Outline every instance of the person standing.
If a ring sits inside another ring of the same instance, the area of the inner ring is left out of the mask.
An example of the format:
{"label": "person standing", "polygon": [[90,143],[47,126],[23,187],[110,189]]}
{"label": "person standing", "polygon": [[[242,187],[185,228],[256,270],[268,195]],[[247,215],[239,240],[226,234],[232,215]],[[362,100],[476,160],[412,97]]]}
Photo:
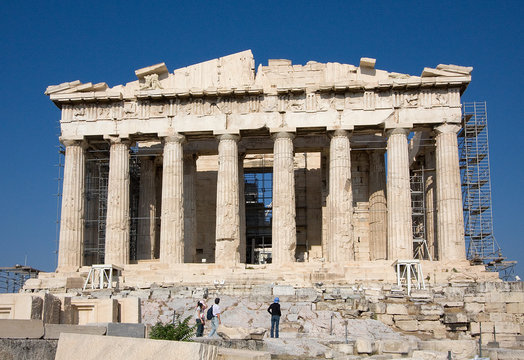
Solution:
{"label": "person standing", "polygon": [[280,306],[278,297],[276,297],[273,302],[269,307],[267,311],[271,314],[271,324],[270,337],[272,338],[274,337],[279,338],[279,325],[281,314]]}
{"label": "person standing", "polygon": [[205,315],[203,303],[199,301],[197,304],[197,307],[195,313],[195,318],[197,326],[196,337],[202,337],[203,335],[204,328],[205,322]]}
{"label": "person standing", "polygon": [[217,298],[215,299],[215,303],[216,304],[212,305],[212,309],[213,317],[211,321],[211,326],[212,328],[210,334],[209,332],[209,337],[211,337],[216,334],[218,327],[221,323],[220,314],[221,316],[221,310],[219,304],[220,300],[221,299]]}

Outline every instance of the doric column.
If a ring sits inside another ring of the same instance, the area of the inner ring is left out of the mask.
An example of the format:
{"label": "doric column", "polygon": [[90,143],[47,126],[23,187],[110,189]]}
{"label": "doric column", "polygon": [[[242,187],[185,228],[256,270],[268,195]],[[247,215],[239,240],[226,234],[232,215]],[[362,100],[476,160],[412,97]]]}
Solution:
{"label": "doric column", "polygon": [[184,199],[183,197],[184,205],[184,261],[187,263],[196,262],[196,238],[197,232],[196,203],[196,166],[197,154],[186,154],[184,157],[184,163],[183,167],[184,175]]}
{"label": "doric column", "polygon": [[388,228],[387,233],[388,244],[387,245],[388,252],[387,257],[392,260],[413,258],[413,245],[411,200],[407,136],[409,132],[409,129],[398,128],[388,131],[387,152],[387,206],[388,210],[387,223]]}
{"label": "doric column", "polygon": [[119,138],[111,138],[108,187],[108,195],[106,227],[105,252],[105,263],[120,265],[129,263],[129,251],[130,219],[129,210],[130,206],[129,189],[130,184],[129,171],[129,142]]}
{"label": "doric column", "polygon": [[370,250],[371,260],[379,260],[387,258],[387,212],[386,189],[386,175],[384,150],[374,150],[369,152],[369,206],[370,246]]}
{"label": "doric column", "polygon": [[83,265],[84,239],[84,184],[85,162],[84,143],[80,141],[62,141],[65,146],[65,157],[62,198],[58,261],[57,271],[75,271]]}
{"label": "doric column", "polygon": [[436,216],[436,199],[435,186],[436,188],[435,170],[436,166],[435,153],[434,149],[425,151],[425,164],[426,168],[425,177],[425,191],[426,231],[427,245],[433,261],[438,259],[438,248],[436,223],[437,225]]}
{"label": "doric column", "polygon": [[327,199],[329,211],[329,238],[327,246],[327,260],[331,262],[344,263],[355,259],[352,226],[352,216],[353,214],[352,197],[351,161],[349,132],[344,130],[336,130],[332,135],[330,144],[329,167],[329,194]]}
{"label": "doric column", "polygon": [[239,245],[240,260],[241,264],[246,262],[246,228],[245,199],[245,188],[244,169],[243,162],[244,164],[245,153],[240,153],[238,160],[239,186],[239,209],[240,231],[240,247]]}
{"label": "doric column", "polygon": [[230,134],[219,135],[218,156],[217,191],[216,214],[216,234],[215,263],[226,265],[234,265],[240,262],[239,245],[240,247],[240,227],[239,204],[238,146],[239,136]]}
{"label": "doric column", "polygon": [[281,264],[295,262],[296,237],[295,202],[294,171],[294,159],[293,142],[294,134],[285,132],[280,132],[273,135],[274,141],[273,187],[272,218],[272,262],[275,264]]}
{"label": "doric column", "polygon": [[140,176],[138,220],[137,256],[137,260],[154,259],[154,246],[156,234],[156,216],[157,212],[156,195],[156,169],[154,159],[149,157],[141,157],[140,162]]}
{"label": "doric column", "polygon": [[184,263],[184,207],[183,192],[184,188],[183,159],[183,144],[185,137],[179,134],[174,135],[163,138],[164,145],[163,158],[162,194],[161,219],[160,248],[160,262],[168,264]]}
{"label": "doric column", "polygon": [[464,237],[464,231],[462,207],[460,172],[458,153],[457,133],[460,129],[460,126],[453,124],[444,124],[435,128],[436,134],[436,159],[437,201],[437,211],[439,260],[443,261],[458,260],[466,260]]}

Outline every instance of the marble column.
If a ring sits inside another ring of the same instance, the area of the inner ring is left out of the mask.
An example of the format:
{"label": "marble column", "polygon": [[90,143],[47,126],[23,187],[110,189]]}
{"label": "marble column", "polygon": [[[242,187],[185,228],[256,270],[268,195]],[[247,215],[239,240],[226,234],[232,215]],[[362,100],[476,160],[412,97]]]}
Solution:
{"label": "marble column", "polygon": [[197,228],[196,205],[196,170],[197,172],[196,161],[198,156],[195,154],[186,154],[184,157],[183,172],[184,170],[184,199],[183,197],[184,205],[184,262],[189,263],[196,261],[196,244]]}
{"label": "marble column", "polygon": [[83,265],[84,249],[84,199],[85,163],[85,154],[84,143],[81,141],[73,141],[65,140],[61,142],[65,145],[65,158],[62,197],[58,258],[57,271],[75,271]]}
{"label": "marble column", "polygon": [[387,235],[388,242],[387,247],[387,258],[391,260],[413,259],[413,243],[411,202],[409,164],[407,135],[409,134],[409,129],[398,128],[388,131],[387,152],[387,226],[388,226]]}
{"label": "marble column", "polygon": [[244,168],[243,164],[246,153],[240,153],[238,160],[239,186],[239,208],[240,230],[240,246],[239,244],[240,262],[242,263],[246,263],[246,230],[245,197],[245,189]]}
{"label": "marble column", "polygon": [[154,259],[154,247],[156,235],[156,218],[157,214],[156,193],[156,168],[154,158],[148,157],[141,157],[140,162],[140,175],[138,221],[137,260]]}
{"label": "marble column", "polygon": [[436,134],[436,166],[437,216],[439,255],[439,260],[443,261],[466,260],[465,248],[463,215],[462,208],[461,185],[458,149],[457,136],[460,126],[453,124],[444,124],[435,128]]}
{"label": "marble column", "polygon": [[386,181],[385,154],[384,150],[374,150],[369,152],[369,210],[370,242],[370,254],[371,260],[382,260],[387,259],[387,212],[386,189]]}
{"label": "marble column", "polygon": [[436,165],[435,153],[434,149],[426,151],[424,156],[425,158],[425,199],[426,235],[429,252],[433,260],[438,260],[438,251],[437,232],[436,223],[437,225],[436,199],[436,195],[435,191],[436,183],[435,169]]}
{"label": "marble column", "polygon": [[130,212],[130,199],[129,188],[130,184],[129,167],[129,142],[119,138],[111,138],[109,169],[107,210],[105,244],[105,263],[110,264],[121,265],[129,263]]}
{"label": "marble column", "polygon": [[351,261],[355,259],[355,251],[354,247],[352,223],[353,207],[352,191],[350,142],[349,138],[350,132],[343,130],[337,130],[331,135],[329,161],[329,194],[327,199],[329,211],[329,237],[327,249],[327,261],[341,263]]}
{"label": "marble column", "polygon": [[184,189],[183,158],[183,144],[185,140],[185,136],[178,134],[164,137],[162,191],[161,221],[160,240],[160,262],[167,264],[176,264],[184,262],[184,206],[183,193]]}
{"label": "marble column", "polygon": [[273,135],[274,144],[273,185],[272,220],[272,262],[275,264],[282,264],[295,262],[296,237],[295,202],[294,169],[294,159],[293,142],[294,136],[292,133],[280,132]]}
{"label": "marble column", "polygon": [[238,157],[238,146],[239,136],[230,134],[219,135],[218,156],[217,191],[216,214],[216,234],[215,263],[223,265],[233,266],[241,261],[239,252],[240,242],[239,190]]}

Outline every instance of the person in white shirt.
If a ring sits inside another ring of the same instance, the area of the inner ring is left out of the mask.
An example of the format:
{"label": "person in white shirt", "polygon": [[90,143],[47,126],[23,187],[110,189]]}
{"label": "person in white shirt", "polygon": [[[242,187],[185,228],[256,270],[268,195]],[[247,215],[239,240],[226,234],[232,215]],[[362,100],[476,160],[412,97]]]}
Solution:
{"label": "person in white shirt", "polygon": [[220,300],[221,299],[217,298],[215,299],[215,303],[216,304],[212,305],[213,313],[213,317],[211,321],[212,328],[210,334],[209,332],[209,337],[211,337],[216,334],[218,327],[221,323],[220,314],[221,316],[221,310],[219,304]]}

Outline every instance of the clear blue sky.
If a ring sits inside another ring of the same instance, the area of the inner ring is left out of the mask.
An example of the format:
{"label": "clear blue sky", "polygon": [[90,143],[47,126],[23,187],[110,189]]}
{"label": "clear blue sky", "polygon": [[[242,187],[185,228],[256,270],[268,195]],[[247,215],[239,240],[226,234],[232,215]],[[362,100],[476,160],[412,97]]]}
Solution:
{"label": "clear blue sky", "polygon": [[56,175],[59,111],[43,93],[48,85],[79,79],[83,82],[106,82],[111,86],[135,80],[134,70],[164,61],[169,70],[251,48],[258,63],[267,64],[267,58],[287,58],[298,64],[305,64],[308,60],[340,62],[357,65],[362,56],[377,58],[378,69],[419,75],[424,67],[433,67],[440,63],[473,66],[472,82],[463,97],[465,101],[488,101],[488,108],[492,185],[495,233],[505,255],[521,262],[516,271],[524,278],[524,189],[524,164],[523,157],[524,112],[521,108],[524,58],[523,39],[524,1],[237,1],[182,2],[170,1],[2,1],[0,5],[0,56],[1,132],[4,145],[0,181],[2,193],[0,212],[1,234],[0,267],[23,263],[26,254],[28,265],[45,270],[55,270]]}

